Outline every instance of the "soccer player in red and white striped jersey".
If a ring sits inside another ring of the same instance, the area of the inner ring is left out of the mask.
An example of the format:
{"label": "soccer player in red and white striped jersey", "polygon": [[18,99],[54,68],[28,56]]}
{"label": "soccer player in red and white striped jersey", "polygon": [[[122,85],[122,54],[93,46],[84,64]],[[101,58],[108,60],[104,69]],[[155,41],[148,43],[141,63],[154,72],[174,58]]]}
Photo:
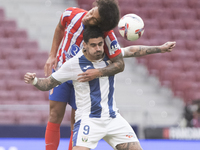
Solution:
{"label": "soccer player in red and white striped jersey", "polygon": [[[83,30],[88,26],[98,25],[105,33],[105,52],[113,63],[105,68],[97,69],[91,69],[88,71],[84,72],[84,78],[80,75],[79,81],[83,82],[91,80],[97,77],[104,76],[113,75],[120,72],[124,70],[124,64],[122,56],[120,47],[112,30],[110,30],[117,26],[119,19],[119,10],[117,2],[114,0],[96,0],[96,6],[91,9],[90,11],[86,11],[82,9],[73,7],[67,9],[61,16],[60,21],[55,30],[52,46],[48,59],[45,65],[45,75],[49,75],[52,73],[51,70],[56,71],[61,67],[63,63],[73,57],[77,54],[79,50],[83,48]],[[49,120],[47,124],[45,136],[46,150],[56,150],[59,144],[60,136],[60,125],[64,116],[65,108],[67,104],[71,105],[73,109],[73,113],[76,108],[75,103],[74,91],[73,86],[71,81],[68,81],[51,90],[49,95],[50,103],[50,109]],[[71,125],[73,128],[73,120]],[[74,118],[72,115],[72,119]],[[71,149],[71,147],[68,148]]]}
{"label": "soccer player in red and white striped jersey", "polygon": [[[83,30],[88,26],[97,25],[105,32],[104,36],[105,40],[105,45],[104,49],[112,64],[111,64],[105,68],[97,69],[89,69],[85,72],[80,75],[79,81],[83,82],[92,80],[96,77],[113,75],[120,72],[124,70],[124,63],[122,57],[121,49],[118,43],[114,33],[112,30],[118,24],[119,18],[119,11],[118,6],[115,0],[96,0],[96,6],[89,11],[84,10],[79,8],[72,7],[65,10],[60,19],[60,21],[55,30],[52,46],[48,59],[45,65],[45,76],[52,74],[52,67],[54,72],[61,67],[63,63],[76,55],[83,46]],[[45,138],[46,146],[46,150],[56,150],[59,144],[60,136],[60,125],[62,121],[65,111],[66,104],[72,105],[72,118],[71,125],[73,128],[74,120],[74,113],[76,108],[75,103],[74,90],[71,81],[68,81],[51,90],[49,95],[50,103],[50,110],[49,119],[46,130]],[[175,43],[171,43],[166,46],[166,43],[163,50],[157,47],[143,47],[139,46],[133,47],[128,47],[122,51],[124,57],[135,57],[153,53],[157,53],[170,51],[175,45]],[[72,149],[70,145],[69,150]]]}

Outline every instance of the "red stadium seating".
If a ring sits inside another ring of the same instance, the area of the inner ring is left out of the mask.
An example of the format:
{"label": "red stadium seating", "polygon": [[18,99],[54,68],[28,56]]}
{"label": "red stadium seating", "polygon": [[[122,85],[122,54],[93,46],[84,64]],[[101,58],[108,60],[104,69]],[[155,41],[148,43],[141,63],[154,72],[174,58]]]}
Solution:
{"label": "red stadium seating", "polygon": [[196,70],[194,73],[196,77],[196,81],[200,83],[200,70]]}
{"label": "red stadium seating", "polygon": [[20,39],[22,38],[18,39],[17,48],[28,48],[26,49],[30,48],[34,49],[32,48],[38,49],[38,43],[35,41],[27,41],[23,39],[25,38]]}
{"label": "red stadium seating", "polygon": [[164,8],[165,7],[167,7],[175,9],[178,8],[188,9],[188,8],[187,4],[188,0],[180,0],[182,1],[178,0],[173,0],[175,1],[171,0],[168,1],[162,0]]}
{"label": "red stadium seating", "polygon": [[156,29],[153,29],[145,31],[146,37],[149,39],[157,39],[161,38],[162,39],[166,39],[166,41],[169,39],[171,39],[171,34],[170,30],[166,29],[164,30]]}
{"label": "red stadium seating", "polygon": [[172,14],[174,19],[184,18],[188,19],[187,18],[195,20],[196,18],[197,20],[197,15],[195,11],[191,9],[183,9],[183,8],[179,6],[180,7],[178,7],[175,9],[170,10],[172,11]]}
{"label": "red stadium seating", "polygon": [[165,81],[169,81],[172,82],[172,85],[174,81],[181,78],[183,74],[181,70],[171,69],[166,69],[162,71],[161,74],[160,79],[161,83]]}
{"label": "red stadium seating", "polygon": [[176,29],[172,29],[171,31],[172,39],[175,40],[179,39],[184,40],[191,39],[192,40],[196,40],[197,38],[195,34],[196,30],[195,32],[193,29],[186,30]]}
{"label": "red stadium seating", "polygon": [[2,8],[0,8],[0,18],[4,18],[5,16],[4,9]]}
{"label": "red stadium seating", "polygon": [[199,100],[200,98],[200,91],[199,93],[200,89],[200,88],[195,89],[197,90],[191,89],[193,90],[188,89],[190,90],[186,91],[185,96],[185,102],[187,103],[191,103],[192,101]]}
{"label": "red stadium seating", "polygon": [[[26,101],[27,103],[31,103],[31,101],[39,101],[37,100],[45,101],[46,99],[45,92],[44,92],[37,90],[38,91],[34,90],[36,91],[25,90],[21,90],[17,92],[19,102],[20,101]],[[33,85],[29,85],[27,86],[31,86]]]}
{"label": "red stadium seating", "polygon": [[[37,69],[35,70],[31,71],[37,74],[35,75],[40,78],[44,78],[45,77],[44,70],[45,69]],[[25,73],[26,73],[30,71],[26,69],[20,69],[19,71],[18,69],[20,79],[23,80],[24,78]]]}
{"label": "red stadium seating", "polygon": [[159,7],[157,8],[153,7],[149,7],[147,8],[143,8],[147,10],[143,10],[146,12],[145,20],[148,19],[152,19],[156,20],[160,18],[162,19],[163,17],[168,20],[171,19],[169,20],[173,19],[173,15],[171,9],[169,8],[165,8]]}
{"label": "red stadium seating", "polygon": [[199,9],[200,7],[200,1],[198,0],[187,0],[187,5],[191,8],[195,8]]}
{"label": "red stadium seating", "polygon": [[27,39],[28,37],[26,30],[23,30],[21,29],[22,30],[16,29],[11,28],[13,29],[10,28],[5,28],[5,36],[8,37],[12,37],[18,39],[18,38],[22,38]]}
{"label": "red stadium seating", "polygon": [[125,0],[118,0],[119,4],[119,6],[124,7],[128,6],[139,7],[138,2],[139,1]]}
{"label": "red stadium seating", "polygon": [[20,111],[16,111],[16,119],[18,124],[34,125],[42,124],[46,124],[46,120],[45,122],[44,119],[40,111],[33,111],[24,110]]}
{"label": "red stadium seating", "polygon": [[19,70],[11,70],[6,68],[4,69],[0,69],[0,79],[5,80],[16,79],[17,80],[21,79],[20,72]]}
{"label": "red stadium seating", "polygon": [[157,8],[155,9],[160,8],[162,7],[162,1],[160,0],[155,0],[151,1],[147,0],[138,0],[137,3],[138,1],[138,6],[141,7],[147,8],[151,7],[152,8]]}
{"label": "red stadium seating", "polygon": [[171,53],[170,54],[173,61],[187,61],[185,60],[189,61],[193,61],[192,62],[196,60],[195,53],[191,52],[192,51],[185,50],[177,51],[175,50]]}
{"label": "red stadium seating", "polygon": [[[41,60],[43,56],[43,61],[47,61],[48,55],[46,51],[46,54],[39,52],[38,42],[34,41],[29,41],[28,36],[26,30],[20,29],[17,28],[17,23],[13,20],[7,20],[4,14],[4,10],[0,8],[0,79],[1,77],[0,84],[0,104],[2,109],[5,106],[8,110],[8,111],[5,110],[0,112],[0,124],[35,124],[39,125],[40,124],[44,124],[48,121],[48,117],[47,113],[50,113],[45,110],[45,115],[43,115],[43,111],[39,113],[38,109],[33,108],[34,112],[29,113],[26,109],[21,113],[17,110],[9,110],[7,106],[11,106],[9,107],[16,106],[12,108],[20,109],[20,104],[32,106],[33,105],[39,106],[48,105],[48,91],[44,92],[40,91],[31,85],[25,84],[23,79],[26,72],[36,72],[40,77],[44,77],[44,73],[43,68],[38,71],[38,63],[41,63],[40,67],[45,64],[41,62],[40,58]],[[36,57],[37,59],[38,62],[36,63]]]}
{"label": "red stadium seating", "polygon": [[16,30],[17,26],[16,21],[14,20],[9,20],[3,19],[5,20],[0,20],[0,27],[5,27],[6,28],[10,27],[11,28],[15,28]]}
{"label": "red stadium seating", "polygon": [[0,40],[0,47],[1,49],[6,48],[11,48],[11,49],[15,47],[15,43],[13,39],[14,38],[7,38],[1,37]]}
{"label": "red stadium seating", "polygon": [[187,60],[186,60],[182,62],[183,68],[183,70],[187,72],[188,71],[193,71],[193,74],[198,70],[200,69],[200,65],[199,62]]}
{"label": "red stadium seating", "polygon": [[158,19],[154,18],[150,19],[146,19],[148,20],[144,19],[145,29],[144,35],[146,31],[146,30],[150,30],[154,29],[155,30],[159,30],[161,28],[159,23]]}
{"label": "red stadium seating", "polygon": [[191,50],[192,51],[199,48],[200,44],[198,47],[198,42],[200,42],[196,40],[192,40],[188,39],[189,40],[185,40],[185,45],[187,50]]}
{"label": "red stadium seating", "polygon": [[1,90],[0,95],[0,100],[3,101],[3,100],[7,101],[12,100],[16,100],[17,99],[17,95],[16,91],[15,91]]}
{"label": "red stadium seating", "polygon": [[0,38],[5,37],[5,29],[2,27],[0,27]]}
{"label": "red stadium seating", "polygon": [[[199,30],[195,30],[196,38],[198,40],[200,40],[200,28]],[[200,18],[199,17],[199,19],[200,19]]]}
{"label": "red stadium seating", "polygon": [[195,8],[197,9],[193,9],[195,10],[197,19],[200,19],[200,12],[199,8]]}
{"label": "red stadium seating", "polygon": [[199,28],[199,21],[197,19],[187,18],[188,19],[184,19],[183,22],[184,28],[188,30],[189,29],[197,30],[196,29],[198,30]]}
{"label": "red stadium seating", "polygon": [[[185,25],[184,23],[185,21],[179,18],[180,19],[172,20],[160,18],[159,20],[160,28],[163,29],[189,29],[189,25]],[[192,22],[191,24],[193,24]]]}
{"label": "red stadium seating", "polygon": [[10,59],[8,60],[9,64],[9,68],[12,69],[27,69],[27,71],[36,70],[37,68],[36,62],[33,60],[19,59],[15,59],[17,58],[13,59]]}
{"label": "red stadium seating", "polygon": [[28,58],[26,52],[18,50],[12,49],[6,49],[8,50],[3,50],[1,53],[2,56],[1,57],[2,59],[6,59],[13,60],[17,58],[18,59],[27,59]]}
{"label": "red stadium seating", "polygon": [[184,40],[177,38],[176,40],[175,38],[176,44],[176,45],[175,49],[178,49],[182,51],[182,50],[186,50],[187,48],[186,47],[185,40]]}
{"label": "red stadium seating", "polygon": [[25,83],[24,80],[14,80],[11,79],[6,81],[7,86],[7,90],[12,91],[24,91],[31,90],[29,91],[35,90],[35,87],[33,86],[31,86]]}
{"label": "red stadium seating", "polygon": [[181,91],[185,93],[188,89],[189,90],[194,89],[192,90],[198,89],[198,84],[196,82],[190,81],[180,79],[176,81],[174,81],[173,90],[176,91]]}
{"label": "red stadium seating", "polygon": [[45,50],[44,52],[40,52],[30,55],[30,59],[35,61],[35,63],[37,67],[37,69],[44,69],[44,66],[48,58],[48,54]]}
{"label": "red stadium seating", "polygon": [[16,123],[15,113],[9,110],[2,110],[4,111],[0,111],[0,124],[5,125],[11,125],[12,123],[12,125]]}

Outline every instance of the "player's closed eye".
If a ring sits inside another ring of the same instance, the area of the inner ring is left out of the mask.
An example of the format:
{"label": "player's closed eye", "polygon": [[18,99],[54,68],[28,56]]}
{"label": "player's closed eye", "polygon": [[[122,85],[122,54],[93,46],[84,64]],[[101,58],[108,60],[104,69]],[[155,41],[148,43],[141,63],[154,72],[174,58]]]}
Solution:
{"label": "player's closed eye", "polygon": [[98,43],[98,46],[102,46],[103,44],[103,42]]}

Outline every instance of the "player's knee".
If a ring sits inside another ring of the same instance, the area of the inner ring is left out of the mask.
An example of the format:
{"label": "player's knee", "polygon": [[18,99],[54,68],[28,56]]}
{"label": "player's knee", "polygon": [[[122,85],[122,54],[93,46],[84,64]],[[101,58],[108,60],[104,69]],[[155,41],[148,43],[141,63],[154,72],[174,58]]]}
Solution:
{"label": "player's knee", "polygon": [[64,114],[62,112],[51,110],[53,111],[50,111],[49,117],[49,121],[55,123],[59,123],[59,125],[62,121]]}
{"label": "player's knee", "polygon": [[140,146],[139,142],[133,142],[129,143],[125,143],[119,144],[116,146],[117,150],[125,150],[123,149],[132,150],[142,150],[141,146]]}

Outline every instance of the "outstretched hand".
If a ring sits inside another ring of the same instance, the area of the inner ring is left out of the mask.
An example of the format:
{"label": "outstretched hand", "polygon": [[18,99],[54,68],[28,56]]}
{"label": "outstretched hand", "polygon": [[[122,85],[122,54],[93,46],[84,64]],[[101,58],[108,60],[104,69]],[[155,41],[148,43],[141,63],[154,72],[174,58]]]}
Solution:
{"label": "outstretched hand", "polygon": [[35,77],[36,77],[36,73],[32,73],[28,72],[24,75],[24,79],[25,83],[30,84],[32,84]]}
{"label": "outstretched hand", "polygon": [[57,67],[57,61],[56,57],[52,57],[50,56],[47,60],[44,67],[45,76],[50,76],[52,72],[52,69]]}
{"label": "outstretched hand", "polygon": [[77,80],[80,82],[87,82],[92,80],[101,76],[101,72],[97,69],[88,69],[87,71],[82,73],[78,75],[79,77]]}
{"label": "outstretched hand", "polygon": [[174,47],[175,47],[176,43],[177,42],[167,42],[162,45],[161,46],[161,53],[170,52],[171,52]]}

